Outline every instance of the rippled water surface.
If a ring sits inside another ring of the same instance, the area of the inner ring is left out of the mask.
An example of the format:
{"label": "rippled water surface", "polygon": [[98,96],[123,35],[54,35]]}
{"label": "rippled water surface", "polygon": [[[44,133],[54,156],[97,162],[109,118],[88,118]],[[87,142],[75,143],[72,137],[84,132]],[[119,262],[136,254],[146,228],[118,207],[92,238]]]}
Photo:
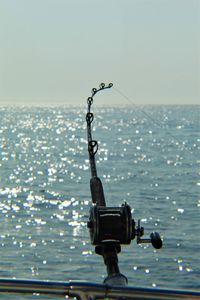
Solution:
{"label": "rippled water surface", "polygon": [[[1,252],[0,265],[0,277],[36,279],[66,280],[73,279],[87,280],[101,283],[106,273],[102,258],[96,255],[90,243],[88,230],[86,225],[91,201],[89,186],[90,173],[86,137],[85,110],[81,108],[5,108],[0,108],[0,248]],[[111,108],[94,110],[93,137],[99,141],[99,150],[96,157],[98,174],[103,183],[107,205],[120,205],[126,200],[133,209],[133,216],[136,220],[140,218],[147,237],[152,230],[160,231],[165,245],[162,250],[156,251],[149,245],[139,246],[133,241],[131,246],[122,247],[122,251],[119,257],[120,271],[128,277],[130,285],[137,286],[184,289],[199,289],[200,268],[199,249],[200,227],[199,223],[200,201],[200,172],[199,168],[200,158],[200,110],[199,106],[175,107],[147,107],[142,110],[137,108]]]}

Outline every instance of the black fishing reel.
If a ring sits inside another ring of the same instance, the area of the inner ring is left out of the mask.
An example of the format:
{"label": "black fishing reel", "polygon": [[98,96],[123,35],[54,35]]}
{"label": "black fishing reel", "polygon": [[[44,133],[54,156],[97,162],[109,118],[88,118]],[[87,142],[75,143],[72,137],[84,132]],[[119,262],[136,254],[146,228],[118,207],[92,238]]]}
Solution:
{"label": "black fishing reel", "polygon": [[138,226],[135,226],[135,222],[132,218],[131,209],[129,205],[126,203],[119,207],[93,206],[90,211],[90,215],[88,225],[90,232],[91,243],[94,245],[101,245],[105,243],[111,242],[115,243],[119,245],[126,244],[130,244],[133,239],[137,236],[137,243],[151,243],[154,248],[159,249],[162,247],[162,241],[160,237],[159,233],[155,232],[151,233],[149,239],[145,238],[145,239],[140,238],[144,235],[144,228],[140,226],[140,219],[138,222]]}

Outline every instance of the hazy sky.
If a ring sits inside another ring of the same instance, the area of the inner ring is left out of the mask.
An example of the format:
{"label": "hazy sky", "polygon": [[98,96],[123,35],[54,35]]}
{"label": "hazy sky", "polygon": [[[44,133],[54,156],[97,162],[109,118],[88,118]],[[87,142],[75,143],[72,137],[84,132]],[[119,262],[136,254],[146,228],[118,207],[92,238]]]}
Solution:
{"label": "hazy sky", "polygon": [[[84,104],[92,88],[98,86],[102,82],[113,82],[114,86],[130,98],[136,104],[200,104],[200,0],[38,0],[0,0],[0,103],[31,104]],[[106,102],[110,105],[126,103],[124,99],[114,90],[98,97],[98,105]]]}

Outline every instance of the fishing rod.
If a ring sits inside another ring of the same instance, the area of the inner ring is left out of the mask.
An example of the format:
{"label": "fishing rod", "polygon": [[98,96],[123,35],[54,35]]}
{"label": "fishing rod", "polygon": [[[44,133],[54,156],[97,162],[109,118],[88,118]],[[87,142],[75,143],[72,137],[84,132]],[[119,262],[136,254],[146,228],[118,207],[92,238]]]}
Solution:
{"label": "fishing rod", "polygon": [[91,176],[90,185],[92,197],[92,200],[95,205],[96,202],[98,206],[106,206],[103,188],[100,178],[97,175],[97,171],[96,167],[95,156],[98,150],[98,143],[97,141],[92,139],[92,130],[91,125],[94,119],[94,115],[91,111],[91,107],[93,103],[93,97],[100,91],[111,88],[114,84],[110,83],[106,86],[104,83],[100,83],[99,89],[93,88],[92,91],[92,96],[87,99],[88,108],[86,116],[87,127],[88,147],[89,156],[91,171]]}
{"label": "fishing rod", "polygon": [[102,183],[100,179],[97,175],[95,156],[98,150],[98,142],[92,138],[92,123],[94,120],[94,116],[91,111],[91,107],[93,103],[93,98],[97,93],[106,89],[112,88],[113,84],[111,82],[107,85],[101,83],[98,89],[93,87],[92,94],[87,100],[88,107],[86,116],[87,128],[88,149],[91,173],[90,186],[91,194],[93,205],[90,210],[89,220],[87,225],[89,229],[90,233],[91,244],[95,246],[95,250],[96,254],[101,255],[107,268],[107,276],[103,283],[114,285],[125,286],[128,284],[128,279],[122,274],[120,272],[118,264],[118,254],[121,250],[121,245],[125,245],[130,244],[133,239],[136,238],[137,243],[152,243],[154,248],[159,249],[162,247],[162,241],[158,232],[153,232],[150,234],[150,238],[141,238],[144,234],[144,228],[140,226],[140,219],[138,221],[137,227],[134,219],[132,217],[131,208],[126,202],[121,205],[121,207],[107,207],[106,204]]}

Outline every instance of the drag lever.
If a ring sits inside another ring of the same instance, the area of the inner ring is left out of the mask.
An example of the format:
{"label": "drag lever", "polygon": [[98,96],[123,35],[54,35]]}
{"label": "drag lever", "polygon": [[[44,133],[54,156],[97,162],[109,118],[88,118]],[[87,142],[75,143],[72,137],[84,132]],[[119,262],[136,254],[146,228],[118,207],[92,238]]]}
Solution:
{"label": "drag lever", "polygon": [[142,237],[144,233],[144,228],[140,226],[140,220],[138,220],[138,225],[136,229],[136,233],[135,233],[137,237],[137,244],[146,243],[151,243],[152,245],[155,249],[159,249],[162,248],[162,241],[160,236],[159,233],[155,232],[152,232],[150,235],[150,239],[146,239],[146,238],[141,239],[141,235]]}

